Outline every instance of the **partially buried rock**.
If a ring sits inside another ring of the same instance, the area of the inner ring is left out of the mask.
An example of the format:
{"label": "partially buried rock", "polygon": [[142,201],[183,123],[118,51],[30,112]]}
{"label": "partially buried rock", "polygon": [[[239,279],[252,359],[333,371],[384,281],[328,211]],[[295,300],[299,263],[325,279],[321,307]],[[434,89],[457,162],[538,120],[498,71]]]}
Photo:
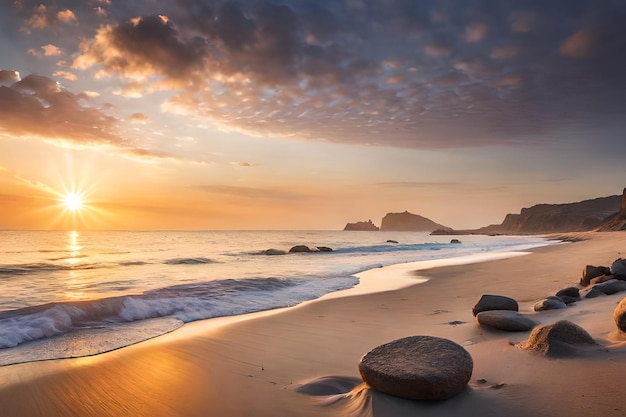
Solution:
{"label": "partially buried rock", "polygon": [[623,332],[626,332],[626,297],[624,297],[618,304],[614,311],[614,320],[618,329]]}
{"label": "partially buried rock", "polygon": [[364,381],[373,388],[384,393],[398,397],[415,400],[442,400],[450,398],[460,393],[466,386],[471,376],[473,369],[473,361],[469,353],[461,346],[449,340],[441,338],[428,336],[411,336],[378,346],[364,356],[359,363],[359,370]]}
{"label": "partially buried rock", "polygon": [[489,311],[485,311],[481,312],[476,315],[477,320],[480,325],[494,328],[500,330],[513,332],[520,331],[526,331],[530,330],[536,326],[536,323],[530,319],[522,315],[515,311],[505,310],[493,310]]}
{"label": "partially buried rock", "polygon": [[313,251],[307,246],[305,245],[295,245],[297,246],[293,246],[289,251],[291,253],[308,253]]}
{"label": "partially buried rock", "polygon": [[450,244],[461,244],[462,242],[460,240],[456,239],[451,239]]}
{"label": "partially buried rock", "polygon": [[517,301],[509,297],[497,295],[484,294],[478,302],[472,309],[473,315],[476,316],[479,312],[493,310],[505,310],[518,311],[518,305]]}
{"label": "partially buried rock", "polygon": [[282,250],[270,248],[270,249],[265,250],[264,253],[267,255],[284,255],[287,253],[283,250]]}
{"label": "partially buried rock", "polygon": [[575,287],[568,287],[558,291],[555,295],[558,297],[564,296],[573,298],[578,299],[580,299],[580,292],[579,288]]}
{"label": "partially buried rock", "polygon": [[333,250],[332,248],[324,246],[317,246],[317,250],[321,252],[332,252]]}
{"label": "partially buried rock", "polygon": [[580,348],[599,347],[595,341],[585,329],[569,321],[563,320],[555,323],[537,328],[531,333],[527,341],[521,343],[518,345],[524,349],[540,352],[543,356],[568,356],[577,353]]}
{"label": "partially buried rock", "polygon": [[545,299],[538,302],[534,305],[534,311],[542,311],[558,309],[563,309],[567,307],[567,305],[560,298],[556,297],[549,297]]}

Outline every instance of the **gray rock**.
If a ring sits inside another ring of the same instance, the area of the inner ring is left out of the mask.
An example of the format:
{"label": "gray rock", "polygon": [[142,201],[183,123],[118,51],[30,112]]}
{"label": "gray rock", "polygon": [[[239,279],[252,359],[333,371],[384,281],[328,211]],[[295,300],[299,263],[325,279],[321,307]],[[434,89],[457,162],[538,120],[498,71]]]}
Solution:
{"label": "gray rock", "polygon": [[598,284],[594,285],[593,288],[598,290],[602,292],[607,295],[611,295],[619,292],[626,291],[626,281],[614,279],[608,281]]}
{"label": "gray rock", "polygon": [[480,325],[494,328],[499,330],[515,332],[516,331],[526,331],[530,330],[536,326],[535,322],[515,311],[507,310],[492,310],[480,312],[476,316],[477,320]]}
{"label": "gray rock", "polygon": [[462,242],[460,240],[456,239],[451,239],[450,244],[461,244]]}
{"label": "gray rock", "polygon": [[287,253],[283,250],[282,250],[270,248],[270,249],[265,250],[264,253],[267,255],[284,255]]}
{"label": "gray rock", "polygon": [[323,252],[332,252],[333,250],[332,248],[324,246],[318,246],[317,249],[318,251]]}
{"label": "gray rock", "polygon": [[558,309],[563,309],[567,307],[565,303],[560,299],[556,297],[550,297],[536,303],[534,306],[534,311],[542,311]]}
{"label": "gray rock", "polygon": [[583,274],[580,283],[583,286],[589,286],[591,279],[604,275],[610,274],[610,268],[603,266],[598,266],[586,265],[585,269],[583,270]]}
{"label": "gray rock", "polygon": [[308,253],[313,251],[307,246],[305,245],[295,245],[297,246],[293,246],[289,251],[291,253]]}
{"label": "gray rock", "polygon": [[569,321],[563,320],[552,324],[536,328],[532,331],[527,341],[523,342],[518,345],[524,349],[536,351],[545,356],[567,356],[578,353],[580,348],[600,347],[585,329]]}
{"label": "gray rock", "polygon": [[359,363],[359,370],[364,381],[376,390],[398,397],[415,400],[441,400],[453,397],[465,389],[473,370],[473,361],[469,353],[461,346],[449,340],[441,338],[428,336],[411,336],[378,346],[364,356]]}
{"label": "gray rock", "polygon": [[606,294],[598,289],[594,286],[585,294],[585,299],[589,299],[604,296],[606,296]]}
{"label": "gray rock", "polygon": [[611,266],[611,273],[618,279],[626,280],[626,259],[619,258],[613,262]]}
{"label": "gray rock", "polygon": [[580,292],[579,288],[575,287],[569,287],[558,291],[555,295],[559,297],[565,296],[577,299],[580,299]]}
{"label": "gray rock", "polygon": [[509,297],[497,295],[483,294],[481,298],[473,308],[472,311],[475,317],[479,312],[493,310],[506,310],[517,311],[519,310],[517,301]]}
{"label": "gray rock", "polygon": [[618,304],[614,311],[613,317],[617,327],[621,332],[626,332],[626,297],[624,297]]}

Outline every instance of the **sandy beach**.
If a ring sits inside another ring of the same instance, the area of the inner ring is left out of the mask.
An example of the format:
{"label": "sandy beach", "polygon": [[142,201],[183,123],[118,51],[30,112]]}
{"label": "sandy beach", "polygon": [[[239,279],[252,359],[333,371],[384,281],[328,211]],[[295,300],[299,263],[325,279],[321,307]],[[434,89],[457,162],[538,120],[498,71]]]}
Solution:
{"label": "sandy beach", "polygon": [[[9,417],[102,416],[409,416],[626,416],[623,380],[626,369],[626,342],[617,334],[612,312],[625,293],[579,301],[565,309],[534,313],[533,304],[563,288],[578,284],[584,265],[608,265],[626,253],[626,235],[616,232],[576,235],[587,240],[532,249],[529,255],[485,262],[429,269],[415,273],[428,281],[397,290],[345,297],[334,297],[244,320],[215,320],[193,323],[165,336],[119,350],[91,357],[11,365],[0,368],[0,415]],[[411,335],[441,336],[463,345],[474,359],[474,370],[466,391],[447,401],[425,403],[399,399],[373,391],[361,383],[357,365],[361,356],[380,344]],[[529,332],[513,333],[490,330],[477,326],[471,310],[482,294],[502,294],[517,299],[521,311],[541,325],[564,319],[580,324],[603,348],[583,357],[546,358],[513,345],[528,338]],[[343,394],[319,396],[311,382],[319,378],[342,385]]]}

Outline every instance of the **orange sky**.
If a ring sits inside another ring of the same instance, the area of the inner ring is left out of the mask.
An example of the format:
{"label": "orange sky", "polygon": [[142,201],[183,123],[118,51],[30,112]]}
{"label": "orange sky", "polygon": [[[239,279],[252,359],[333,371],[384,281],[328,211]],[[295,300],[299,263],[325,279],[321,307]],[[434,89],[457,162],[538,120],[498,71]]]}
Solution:
{"label": "orange sky", "polygon": [[[411,1],[210,1],[22,0],[0,4],[0,50],[4,51],[0,71],[0,229],[340,229],[348,222],[371,219],[378,225],[384,213],[408,210],[453,228],[470,228],[501,222],[506,214],[537,203],[564,203],[620,193],[626,183],[624,129],[626,58],[619,47],[626,39],[620,16],[626,16],[626,7],[615,2],[603,9],[591,0],[555,1],[551,7],[528,3],[469,1],[457,7],[439,0]],[[72,190],[84,195],[84,208],[72,213],[62,204],[63,196]]]}

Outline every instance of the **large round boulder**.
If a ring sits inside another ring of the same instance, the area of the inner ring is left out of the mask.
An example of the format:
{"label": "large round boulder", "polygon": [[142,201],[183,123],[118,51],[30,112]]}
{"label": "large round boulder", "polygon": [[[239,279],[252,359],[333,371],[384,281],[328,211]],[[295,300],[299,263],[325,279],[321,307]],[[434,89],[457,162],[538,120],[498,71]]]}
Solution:
{"label": "large round boulder", "polygon": [[305,245],[295,245],[297,246],[293,246],[289,251],[291,253],[308,253],[312,252],[312,249]]}
{"label": "large round boulder", "polygon": [[626,297],[624,297],[618,304],[614,311],[614,320],[618,329],[623,332],[626,332]]}
{"label": "large round boulder", "polygon": [[574,354],[581,348],[594,347],[598,346],[594,339],[590,336],[588,332],[581,327],[569,321],[562,320],[555,323],[534,329],[527,340],[519,344],[521,348],[538,352],[545,356],[566,356]]}
{"label": "large round boulder", "polygon": [[375,348],[362,357],[359,363],[359,370],[364,381],[373,388],[381,392],[398,397],[415,400],[441,400],[453,397],[462,391],[466,386],[471,376],[473,369],[473,361],[469,353],[461,346],[447,339],[429,336],[412,336],[393,341],[379,346]]}
{"label": "large round boulder", "polygon": [[530,319],[515,311],[507,310],[491,310],[481,312],[476,315],[477,320],[480,325],[494,328],[500,330],[513,332],[520,331],[526,331],[530,330],[536,326],[536,323]]}
{"label": "large round boulder", "polygon": [[483,311],[496,310],[505,310],[518,311],[519,307],[517,301],[509,297],[499,295],[483,294],[477,304],[473,307],[472,311],[474,316]]}

